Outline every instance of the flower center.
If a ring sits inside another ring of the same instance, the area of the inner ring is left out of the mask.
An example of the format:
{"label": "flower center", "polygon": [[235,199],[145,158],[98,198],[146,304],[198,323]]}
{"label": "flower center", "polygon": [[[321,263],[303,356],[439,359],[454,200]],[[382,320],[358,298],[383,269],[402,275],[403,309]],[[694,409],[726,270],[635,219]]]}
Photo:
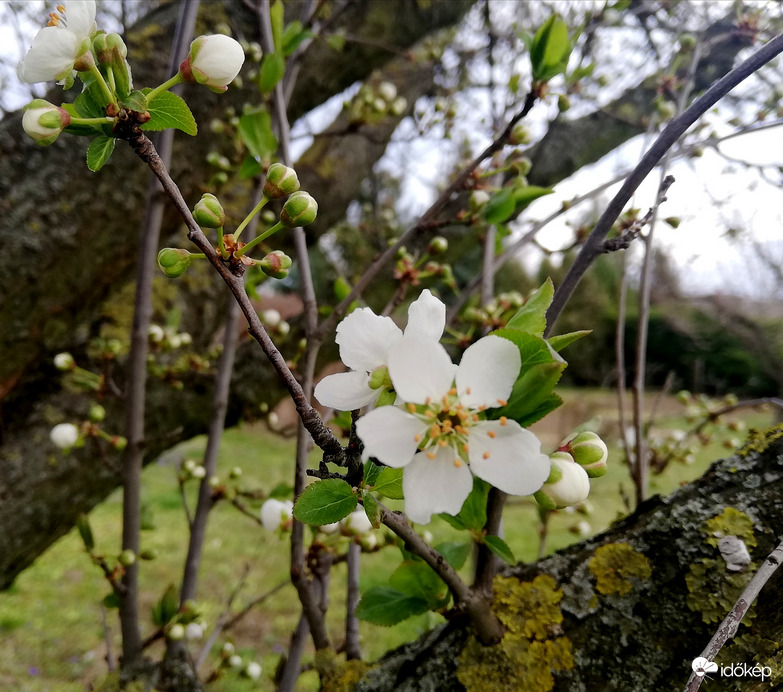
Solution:
{"label": "flower center", "polygon": [[459,400],[456,388],[452,388],[438,401],[434,402],[428,401],[422,407],[410,403],[407,405],[408,411],[428,426],[426,432],[415,437],[420,450],[427,452],[428,458],[435,459],[437,447],[449,447],[455,452],[454,465],[458,466],[467,461],[469,429],[479,420],[478,412],[463,405]]}

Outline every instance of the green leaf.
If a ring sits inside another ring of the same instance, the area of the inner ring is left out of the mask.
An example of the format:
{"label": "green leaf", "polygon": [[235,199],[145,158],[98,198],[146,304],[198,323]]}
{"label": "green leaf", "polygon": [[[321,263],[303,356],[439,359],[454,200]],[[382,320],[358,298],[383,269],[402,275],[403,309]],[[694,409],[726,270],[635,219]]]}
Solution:
{"label": "green leaf", "polygon": [[370,486],[374,484],[379,475],[384,468],[371,460],[369,460],[365,463],[364,468],[363,481],[366,486]]}
{"label": "green leaf", "polygon": [[93,552],[95,546],[94,539],[88,516],[82,512],[77,518],[76,524],[80,535],[85,546],[86,551],[89,553]]}
{"label": "green leaf", "polygon": [[565,70],[571,50],[566,24],[559,15],[553,14],[540,28],[534,37],[530,49],[530,54],[533,78],[538,81],[545,81]]}
{"label": "green leaf", "polygon": [[250,153],[257,158],[264,160],[269,158],[276,152],[278,144],[277,140],[272,131],[270,114],[264,109],[249,113],[247,113],[240,117],[239,126],[239,133],[245,145]]}
{"label": "green leaf", "polygon": [[398,500],[403,499],[402,481],[403,473],[403,469],[399,468],[383,468],[373,485],[372,490],[377,492],[389,498]]}
{"label": "green leaf", "polygon": [[285,59],[282,53],[276,52],[264,56],[259,73],[257,81],[259,88],[263,94],[267,94],[271,92],[284,75],[285,71]]}
{"label": "green leaf", "polygon": [[148,110],[148,104],[146,96],[142,91],[134,90],[123,100],[122,105],[128,109],[141,113],[142,113]]}
{"label": "green leaf", "polygon": [[546,312],[552,301],[554,293],[554,286],[551,279],[547,278],[544,284],[534,293],[530,296],[526,302],[508,322],[506,326],[540,336],[542,336],[546,327]]}
{"label": "green leaf", "polygon": [[356,618],[381,626],[392,626],[412,616],[426,612],[429,608],[427,602],[421,598],[410,596],[391,587],[381,586],[370,587],[363,595],[355,611]]}
{"label": "green leaf", "polygon": [[569,333],[552,337],[547,340],[550,345],[555,351],[559,352],[571,344],[592,333],[592,330],[581,330]]}
{"label": "green leaf", "polygon": [[293,495],[293,486],[285,482],[281,482],[272,488],[269,492],[269,499],[290,499]]}
{"label": "green leaf", "polygon": [[341,52],[344,48],[346,41],[345,37],[340,34],[333,34],[325,37],[326,42],[329,46],[331,48],[337,52]]}
{"label": "green leaf", "polygon": [[550,194],[554,192],[553,188],[546,188],[542,187],[525,185],[513,188],[513,194],[515,207],[513,213],[517,214],[538,198]]}
{"label": "green leaf", "polygon": [[103,604],[105,608],[110,609],[115,608],[119,608],[120,604],[120,598],[118,592],[113,591],[106,595],[103,600]]}
{"label": "green leaf", "polygon": [[[144,131],[159,131],[170,128],[177,129],[194,137],[197,133],[197,126],[194,116],[183,99],[171,92],[166,91],[158,94],[147,106],[147,112],[151,115],[151,119],[140,127]],[[143,93],[149,93],[150,89],[144,89]]]}
{"label": "green leaf", "polygon": [[364,492],[362,497],[362,501],[365,512],[374,529],[375,528],[379,528],[380,524],[381,511],[380,506],[376,499],[369,493]]}
{"label": "green leaf", "polygon": [[[84,90],[74,99],[73,106],[80,117],[89,118],[106,117],[105,107],[102,99],[102,95],[96,83],[92,82],[91,84],[85,86]],[[64,103],[63,107],[66,107]]]}
{"label": "green leaf", "polygon": [[546,397],[530,412],[516,419],[519,424],[523,427],[528,427],[561,406],[564,402],[558,394],[552,392]]}
{"label": "green leaf", "polygon": [[437,544],[434,548],[443,556],[451,567],[457,570],[461,569],[470,554],[472,547],[472,542],[461,542],[451,541]]}
{"label": "green leaf", "polygon": [[565,362],[559,363],[554,362],[537,364],[525,372],[515,383],[507,405],[493,411],[493,418],[497,417],[497,412],[519,422],[521,420],[526,420],[552,392],[552,390],[559,380],[566,366]]}
{"label": "green leaf", "polygon": [[482,210],[482,215],[488,224],[494,224],[503,223],[513,215],[515,208],[514,194],[512,188],[504,188],[492,196]]}
{"label": "green leaf", "polygon": [[249,155],[244,157],[239,172],[241,180],[255,177],[261,175],[263,169],[260,162],[254,157]]}
{"label": "green leaf", "polygon": [[293,512],[295,518],[304,523],[319,526],[339,521],[348,515],[356,508],[357,498],[351,486],[341,479],[327,479],[318,481],[306,487],[295,504]]}
{"label": "green leaf", "polygon": [[484,543],[491,551],[494,554],[508,564],[513,566],[516,562],[514,556],[509,547],[499,536],[491,535],[484,536]]}
{"label": "green leaf", "polygon": [[440,577],[425,563],[421,561],[405,561],[393,572],[389,579],[389,584],[394,588],[407,595],[419,598],[425,601],[429,608],[438,608],[445,604],[444,599],[447,603],[448,594],[447,587]]}
{"label": "green leaf", "polygon": [[347,298],[351,291],[351,286],[347,280],[342,276],[338,276],[334,281],[333,285],[333,289],[336,300],[339,302]]}
{"label": "green leaf", "polygon": [[162,596],[158,603],[153,606],[152,611],[153,622],[157,627],[162,627],[169,623],[179,610],[179,603],[178,590],[174,584],[170,584]]}
{"label": "green leaf", "polygon": [[270,21],[275,52],[281,49],[283,42],[284,10],[283,3],[279,0],[275,0],[270,9]]}
{"label": "green leaf", "polygon": [[92,140],[88,148],[86,158],[88,167],[91,171],[96,172],[102,168],[108,160],[113,152],[116,140],[105,135],[99,135]]}
{"label": "green leaf", "polygon": [[[479,530],[482,529],[486,522],[486,512],[487,498],[489,490],[489,484],[475,477],[473,478],[473,489],[463,505],[459,513],[453,518],[445,514],[438,515],[457,529]],[[456,522],[451,520],[456,518]]]}
{"label": "green leaf", "polygon": [[315,37],[314,33],[308,29],[304,29],[300,21],[296,20],[288,25],[285,29],[282,40],[282,52],[285,57],[290,56],[305,40]]}

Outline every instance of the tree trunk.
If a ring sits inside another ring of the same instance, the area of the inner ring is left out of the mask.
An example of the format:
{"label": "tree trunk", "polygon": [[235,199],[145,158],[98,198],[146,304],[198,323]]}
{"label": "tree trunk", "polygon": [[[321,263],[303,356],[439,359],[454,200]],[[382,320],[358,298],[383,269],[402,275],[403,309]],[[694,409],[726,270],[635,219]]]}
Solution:
{"label": "tree trunk", "polygon": [[[356,692],[396,692],[428,690],[567,690],[574,692],[682,690],[691,672],[691,661],[700,654],[752,576],[783,536],[783,430],[776,428],[756,434],[737,455],[714,463],[703,477],[665,498],[656,496],[643,503],[634,514],[614,524],[606,532],[531,564],[514,566],[495,580],[495,609],[508,631],[498,646],[480,647],[463,621],[450,621],[382,658],[352,689]],[[783,580],[780,571],[771,578],[736,634],[716,658],[721,667],[734,663],[770,665],[772,679],[721,677],[720,689],[749,691],[776,688],[783,682],[783,669],[779,666],[783,619],[780,614]],[[716,544],[723,535],[738,535],[749,549],[753,561],[740,572],[729,572]]]}

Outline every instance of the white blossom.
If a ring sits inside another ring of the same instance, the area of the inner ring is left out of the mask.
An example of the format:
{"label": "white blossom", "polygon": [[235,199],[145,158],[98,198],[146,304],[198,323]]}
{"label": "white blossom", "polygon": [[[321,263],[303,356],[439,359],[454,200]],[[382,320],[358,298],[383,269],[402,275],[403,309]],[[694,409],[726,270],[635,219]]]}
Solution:
{"label": "white blossom", "polygon": [[200,640],[203,636],[204,628],[200,624],[195,622],[190,622],[185,628],[185,638],[189,640]]}
{"label": "white blossom", "polygon": [[405,404],[405,409],[392,406],[377,407],[357,421],[356,430],[365,447],[365,456],[372,456],[389,467],[404,467],[403,486],[406,513],[415,522],[428,523],[433,513],[457,514],[473,488],[472,474],[511,495],[527,495],[536,492],[550,475],[549,457],[541,453],[538,437],[514,421],[502,417],[497,420],[484,420],[484,411],[505,405],[521,366],[520,350],[511,342],[495,335],[485,336],[466,350],[458,367],[454,366],[446,350],[434,340],[407,333],[388,349],[388,371],[396,393]]}
{"label": "white blossom", "polygon": [[[315,388],[314,395],[322,405],[345,411],[354,410],[375,403],[384,388],[371,379],[374,372],[383,374],[381,369],[388,366],[388,355],[391,348],[403,338],[403,333],[390,317],[378,316],[370,308],[361,308],[354,311],[341,321],[336,330],[336,340],[342,361],[351,371],[327,376],[321,380]],[[445,305],[425,289],[409,308],[405,335],[413,335],[437,343],[445,327]]]}
{"label": "white blossom", "polygon": [[77,59],[90,51],[90,37],[96,31],[95,20],[96,7],[94,0],[69,0],[56,7],[60,13],[51,12],[48,24],[37,33],[26,55],[18,65],[17,72],[20,81],[27,83],[35,83],[55,80],[62,83],[71,78]]}
{"label": "white blossom", "polygon": [[250,662],[246,665],[244,673],[247,677],[253,680],[256,680],[261,676],[262,668],[260,664],[256,662]]}
{"label": "white blossom", "polygon": [[584,468],[574,461],[573,457],[568,452],[556,452],[550,455],[551,468],[551,474],[549,479],[535,496],[540,505],[547,509],[563,508],[575,505],[583,501],[588,497],[590,490],[589,477]]}
{"label": "white blossom", "polygon": [[41,99],[35,99],[25,107],[22,123],[23,128],[27,135],[41,145],[47,145],[53,143],[58,137],[64,128],[70,124],[70,115],[63,109]]}
{"label": "white blossom", "polygon": [[287,500],[268,499],[262,506],[260,512],[261,521],[265,529],[271,532],[277,531],[292,517],[293,507],[293,503]]}
{"label": "white blossom", "polygon": [[195,39],[191,44],[188,56],[180,65],[179,72],[182,78],[187,82],[203,84],[212,90],[219,93],[227,90],[227,85],[236,77],[244,62],[245,57],[244,51],[239,43],[231,37],[220,34],[215,34],[208,36],[201,36]]}
{"label": "white blossom", "polygon": [[54,445],[61,449],[69,449],[75,445],[79,437],[79,430],[75,425],[68,423],[63,423],[54,426],[50,432],[50,439]]}

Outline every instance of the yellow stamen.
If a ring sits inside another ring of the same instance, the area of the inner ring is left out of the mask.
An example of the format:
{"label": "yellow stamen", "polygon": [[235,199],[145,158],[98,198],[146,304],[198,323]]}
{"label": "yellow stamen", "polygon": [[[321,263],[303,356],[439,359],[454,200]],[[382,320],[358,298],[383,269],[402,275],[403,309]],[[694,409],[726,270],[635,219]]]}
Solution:
{"label": "yellow stamen", "polygon": [[436,417],[436,415],[432,410],[428,410],[425,412],[425,416],[432,419]]}
{"label": "yellow stamen", "polygon": [[501,416],[501,417],[499,420],[501,426],[503,426],[507,425],[508,420],[506,416]]}
{"label": "yellow stamen", "polygon": [[499,406],[505,406],[508,404],[507,400],[501,399],[500,398],[496,400]]}
{"label": "yellow stamen", "polygon": [[488,459],[490,456],[490,452],[486,451],[488,452],[484,452],[482,456],[484,460],[485,459]]}
{"label": "yellow stamen", "polygon": [[469,447],[468,444],[464,444],[463,446],[463,450],[466,455],[469,451]]}
{"label": "yellow stamen", "polygon": [[414,441],[418,443],[419,442],[421,441],[421,436],[420,434],[416,434],[415,436],[414,434]]}
{"label": "yellow stamen", "polygon": [[448,446],[448,442],[444,439],[442,439],[438,441],[438,445],[441,447],[445,447]]}
{"label": "yellow stamen", "polygon": [[448,391],[448,395],[453,396],[457,394],[457,391],[455,387],[453,387]]}
{"label": "yellow stamen", "polygon": [[436,455],[434,452],[427,452],[426,454],[428,458],[432,460],[435,459]]}
{"label": "yellow stamen", "polygon": [[470,395],[471,393],[471,388],[469,387],[467,388],[466,389],[466,394]]}
{"label": "yellow stamen", "polygon": [[434,439],[438,437],[441,433],[441,431],[440,427],[437,423],[433,423],[433,424],[430,428],[429,433],[429,437]]}
{"label": "yellow stamen", "polygon": [[487,432],[487,435],[491,438],[495,438],[496,436],[496,432],[492,430],[491,430]]}
{"label": "yellow stamen", "polygon": [[66,10],[65,6],[61,4],[57,6],[56,7],[56,8],[59,12],[64,14]]}
{"label": "yellow stamen", "polygon": [[479,419],[478,414],[474,413],[475,414],[472,414],[471,418],[473,422],[478,422]]}
{"label": "yellow stamen", "polygon": [[442,427],[444,433],[447,433],[451,431],[452,427],[452,421],[447,419],[443,422]]}
{"label": "yellow stamen", "polygon": [[429,397],[428,396],[425,400],[425,405],[429,405],[431,402],[431,398]]}
{"label": "yellow stamen", "polygon": [[461,459],[457,458],[455,458],[453,462],[454,466],[458,468],[462,466],[462,462]]}
{"label": "yellow stamen", "polygon": [[416,409],[415,405],[412,403],[408,403],[407,406],[408,411],[412,414],[415,413]]}

